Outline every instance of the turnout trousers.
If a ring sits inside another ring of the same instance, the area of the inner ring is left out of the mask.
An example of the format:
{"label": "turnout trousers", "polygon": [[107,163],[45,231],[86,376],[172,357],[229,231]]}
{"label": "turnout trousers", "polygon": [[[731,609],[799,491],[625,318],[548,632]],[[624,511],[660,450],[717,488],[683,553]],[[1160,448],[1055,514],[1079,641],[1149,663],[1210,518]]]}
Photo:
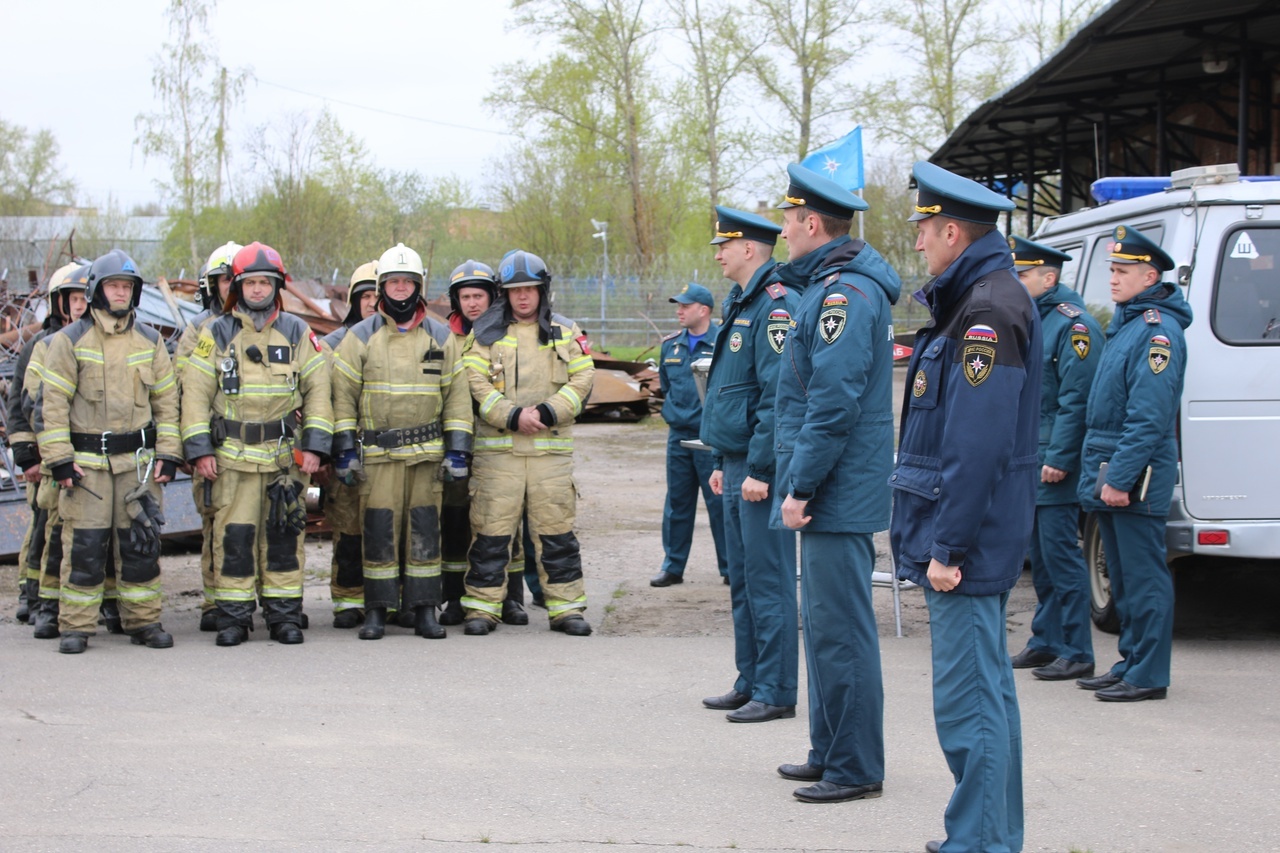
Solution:
{"label": "turnout trousers", "polygon": [[349,609],[361,609],[364,605],[364,585],[362,543],[362,531],[359,508],[360,496],[359,486],[348,486],[339,482],[335,475],[325,489],[325,514],[332,532],[332,549],[330,580],[330,592],[334,613]]}
{"label": "turnout trousers", "polygon": [[443,601],[460,601],[465,591],[465,575],[467,568],[467,552],[471,542],[469,484],[469,479],[443,483],[440,527],[441,532],[442,572]]}
{"label": "turnout trousers", "polygon": [[795,705],[798,688],[798,619],[796,593],[796,560],[795,533],[788,530],[774,530],[769,527],[772,499],[751,503],[741,499],[741,486],[747,475],[746,456],[723,456],[723,500],[728,571],[735,640],[735,658],[739,675],[734,687],[737,692],[767,704],[785,706]]}
{"label": "turnout trousers", "polygon": [[[212,558],[214,569],[214,598],[218,613],[218,629],[236,626],[251,627],[257,596],[261,596],[266,624],[271,625],[288,623],[301,624],[305,538],[289,530],[279,531],[268,524],[270,504],[266,489],[280,472],[249,472],[222,468],[213,484],[214,520]],[[292,478],[306,484],[308,477],[295,468],[289,473]]]}
{"label": "turnout trousers", "polygon": [[822,778],[843,786],[857,786],[884,781],[883,686],[877,627],[872,602],[872,575],[876,553],[871,533],[801,533],[801,611],[808,683],[810,738],[809,764],[824,769]]}
{"label": "turnout trousers", "polygon": [[365,466],[367,481],[360,486],[360,516],[362,523],[363,579],[364,607],[369,608],[406,609],[439,605],[441,601],[440,513],[442,496],[438,461],[422,461],[412,464],[397,460],[386,460]]}
{"label": "turnout trousers", "polygon": [[932,651],[934,717],[939,742],[956,784],[944,816],[947,837],[941,848],[944,853],[1019,853],[1023,844],[1022,742],[1019,710],[1006,639],[1006,607],[1009,594],[974,596],[937,592],[926,586],[924,590],[929,610]]}
{"label": "turnout trousers", "polygon": [[1079,504],[1037,505],[1030,551],[1032,578],[1038,601],[1031,625],[1032,635],[1027,645],[1032,649],[1074,662],[1093,662],[1088,571],[1077,539]]}
{"label": "turnout trousers", "polygon": [[1172,575],[1166,561],[1165,518],[1126,512],[1098,512],[1097,518],[1105,552],[1112,593],[1121,623],[1119,650],[1122,660],[1110,670],[1132,686],[1148,688],[1168,687],[1171,679],[1171,660],[1174,611],[1174,589]]}
{"label": "turnout trousers", "polygon": [[681,446],[681,440],[697,439],[697,433],[684,434],[672,429],[668,436],[666,460],[666,477],[667,489],[663,512],[662,531],[664,558],[661,570],[674,575],[683,576],[691,548],[695,527],[699,491],[706,507],[716,553],[718,571],[722,577],[727,575],[723,501],[710,490],[709,480],[714,468],[713,454],[704,450],[693,450]]}
{"label": "turnout trousers", "polygon": [[[162,604],[159,557],[139,555],[130,545],[131,519],[126,510],[125,495],[138,485],[137,472],[131,469],[114,474],[106,470],[85,468],[82,484],[103,497],[99,500],[80,487],[62,491],[58,496],[58,520],[62,528],[59,601],[59,627],[62,632],[73,631],[94,635],[109,571],[116,566],[116,591],[124,632],[132,633],[159,622]],[[162,506],[161,487],[152,480],[148,486],[149,493]]]}
{"label": "turnout trousers", "polygon": [[212,482],[206,491],[205,484],[207,480],[193,471],[191,475],[191,481],[194,504],[201,518],[202,534],[200,565],[203,595],[201,609],[202,613],[215,609],[214,592],[213,547],[214,509],[212,497]]}
{"label": "turnout trousers", "polygon": [[40,492],[47,489],[56,491],[57,487],[46,477],[42,476],[38,483],[27,483],[25,494],[27,503],[33,513],[22,541],[19,556],[19,572],[18,577],[20,590],[34,581],[37,588],[43,571],[43,561],[46,545],[48,510],[40,505]]}
{"label": "turnout trousers", "polygon": [[481,453],[474,456],[471,483],[471,524],[473,539],[469,550],[463,602],[467,618],[482,618],[492,622],[498,621],[509,582],[518,583],[521,564],[512,565],[513,542],[519,534],[523,512],[550,621],[555,622],[587,608],[578,540],[573,530],[576,514],[576,487],[573,481],[572,455],[518,456],[512,453]]}

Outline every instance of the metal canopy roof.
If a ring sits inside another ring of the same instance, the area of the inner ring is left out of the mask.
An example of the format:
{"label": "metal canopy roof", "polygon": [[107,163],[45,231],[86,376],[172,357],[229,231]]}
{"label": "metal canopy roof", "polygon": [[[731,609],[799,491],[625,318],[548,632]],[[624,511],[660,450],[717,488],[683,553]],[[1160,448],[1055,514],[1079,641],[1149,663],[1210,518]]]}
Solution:
{"label": "metal canopy roof", "polygon": [[1215,162],[1238,162],[1242,173],[1271,174],[1278,159],[1273,114],[1280,91],[1280,4],[1274,0],[1114,0],[1079,29],[1054,55],[1016,84],[975,110],[934,154],[931,161],[960,173],[1002,187],[1020,186],[1016,198],[1028,215],[1067,212],[1088,200],[1088,184],[1098,177],[1143,174],[1167,175],[1171,170]]}

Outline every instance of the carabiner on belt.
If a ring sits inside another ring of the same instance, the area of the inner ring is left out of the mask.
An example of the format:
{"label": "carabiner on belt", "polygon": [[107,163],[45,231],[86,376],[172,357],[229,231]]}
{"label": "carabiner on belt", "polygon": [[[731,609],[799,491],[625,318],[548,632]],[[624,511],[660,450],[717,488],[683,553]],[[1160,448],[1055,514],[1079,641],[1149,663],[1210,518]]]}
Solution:
{"label": "carabiner on belt", "polygon": [[135,467],[138,483],[143,484],[147,483],[154,469],[156,456],[154,452],[150,452],[146,459],[145,466],[143,462],[143,455],[148,453],[148,448],[139,447],[135,452]]}

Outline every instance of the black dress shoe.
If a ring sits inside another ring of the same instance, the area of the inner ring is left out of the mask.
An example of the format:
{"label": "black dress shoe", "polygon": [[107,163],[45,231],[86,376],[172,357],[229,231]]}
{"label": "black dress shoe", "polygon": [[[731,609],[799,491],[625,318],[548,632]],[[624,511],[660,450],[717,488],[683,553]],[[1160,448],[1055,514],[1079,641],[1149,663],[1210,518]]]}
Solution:
{"label": "black dress shoe", "polygon": [[797,781],[816,781],[821,779],[823,775],[823,768],[817,767],[808,763],[802,764],[782,764],[777,769],[778,774],[784,778]]}
{"label": "black dress shoe", "polygon": [[62,634],[59,645],[59,652],[66,654],[77,654],[82,653],[86,650],[87,646],[88,635],[83,632],[69,631]]}
{"label": "black dress shoe", "polygon": [[1045,666],[1053,662],[1058,657],[1051,652],[1040,651],[1027,647],[1011,658],[1011,664],[1013,669],[1025,669]]}
{"label": "black dress shoe", "polygon": [[1161,700],[1167,698],[1167,687],[1153,687],[1147,688],[1134,686],[1124,681],[1120,681],[1109,687],[1098,689],[1094,694],[1097,699],[1110,702],[1133,702],[1150,699],[1155,700]]}
{"label": "black dress shoe", "polygon": [[150,648],[159,649],[171,648],[175,644],[172,635],[165,631],[160,624],[156,623],[131,633],[130,638],[131,644],[138,645],[144,645]]}
{"label": "black dress shoe", "polygon": [[201,612],[199,627],[200,632],[215,632],[218,630],[217,625],[218,618],[216,608]]}
{"label": "black dress shoe", "polygon": [[494,626],[487,620],[483,618],[471,618],[464,621],[464,634],[476,636],[481,636],[489,634]]}
{"label": "black dress shoe", "polygon": [[237,646],[247,640],[248,636],[248,631],[246,627],[242,625],[233,625],[222,629],[218,632],[215,640],[216,646]]}
{"label": "black dress shoe", "polygon": [[1032,675],[1038,679],[1049,681],[1063,681],[1088,677],[1094,675],[1095,667],[1094,662],[1078,662],[1070,661],[1064,658],[1057,658],[1052,663],[1032,670]]}
{"label": "black dress shoe", "polygon": [[352,629],[357,627],[361,624],[362,618],[361,610],[357,608],[348,608],[334,613],[333,623],[333,627],[339,629]]}
{"label": "black dress shoe", "polygon": [[433,604],[418,607],[415,622],[415,633],[426,639],[444,639],[447,635],[446,629],[439,624],[436,617],[436,608]]}
{"label": "black dress shoe", "polygon": [[720,696],[704,698],[702,703],[707,709],[733,711],[742,707],[751,701],[749,696],[739,693],[735,688]]}
{"label": "black dress shoe", "polygon": [[1112,686],[1121,682],[1121,676],[1117,675],[1112,671],[1109,671],[1100,675],[1094,677],[1077,679],[1077,684],[1080,688],[1093,691]]}
{"label": "black dress shoe", "polygon": [[943,842],[942,840],[933,840],[926,842],[925,847],[926,853],[940,853]]}
{"label": "black dress shoe", "polygon": [[649,584],[652,587],[665,587],[683,583],[683,576],[674,574],[664,571],[660,571],[650,579]]}
{"label": "black dress shoe", "polygon": [[577,613],[572,613],[550,624],[550,630],[559,631],[572,636],[589,636],[592,632],[592,628],[585,618]]}
{"label": "black dress shoe", "polygon": [[795,706],[777,706],[758,701],[752,700],[737,710],[725,715],[730,722],[743,723],[749,723],[764,722],[779,719],[795,718]]}
{"label": "black dress shoe", "polygon": [[792,794],[798,799],[804,802],[819,803],[835,803],[861,799],[869,799],[882,797],[883,784],[879,782],[853,786],[846,786],[827,780],[821,780],[812,785],[796,789]]}
{"label": "black dress shoe", "polygon": [[373,607],[366,610],[363,626],[358,633],[358,638],[362,640],[379,640],[384,636],[386,623],[387,611],[386,607]]}
{"label": "black dress shoe", "polygon": [[270,626],[269,633],[271,639],[281,644],[299,644],[303,643],[305,638],[299,625],[289,622],[285,622]]}
{"label": "black dress shoe", "polygon": [[459,600],[449,600],[445,604],[438,617],[438,622],[443,625],[460,625],[464,620],[464,612]]}
{"label": "black dress shoe", "polygon": [[504,624],[520,626],[529,625],[529,618],[521,603],[514,600],[507,599],[503,601],[501,620]]}

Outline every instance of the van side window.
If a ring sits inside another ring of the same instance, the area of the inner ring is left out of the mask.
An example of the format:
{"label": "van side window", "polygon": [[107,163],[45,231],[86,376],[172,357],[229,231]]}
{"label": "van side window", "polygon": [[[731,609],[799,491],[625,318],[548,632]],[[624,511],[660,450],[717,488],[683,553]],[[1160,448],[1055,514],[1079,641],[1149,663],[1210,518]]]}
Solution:
{"label": "van side window", "polygon": [[1215,335],[1225,343],[1240,345],[1280,345],[1280,226],[1251,225],[1229,232],[1224,236],[1212,307],[1211,322]]}
{"label": "van side window", "polygon": [[[1087,305],[1093,306],[1112,307],[1110,291],[1110,245],[1113,241],[1111,229],[1094,239],[1088,265],[1083,271],[1083,279],[1075,289],[1084,299]],[[1164,223],[1158,222],[1137,226],[1138,230],[1159,245],[1163,243]]]}

